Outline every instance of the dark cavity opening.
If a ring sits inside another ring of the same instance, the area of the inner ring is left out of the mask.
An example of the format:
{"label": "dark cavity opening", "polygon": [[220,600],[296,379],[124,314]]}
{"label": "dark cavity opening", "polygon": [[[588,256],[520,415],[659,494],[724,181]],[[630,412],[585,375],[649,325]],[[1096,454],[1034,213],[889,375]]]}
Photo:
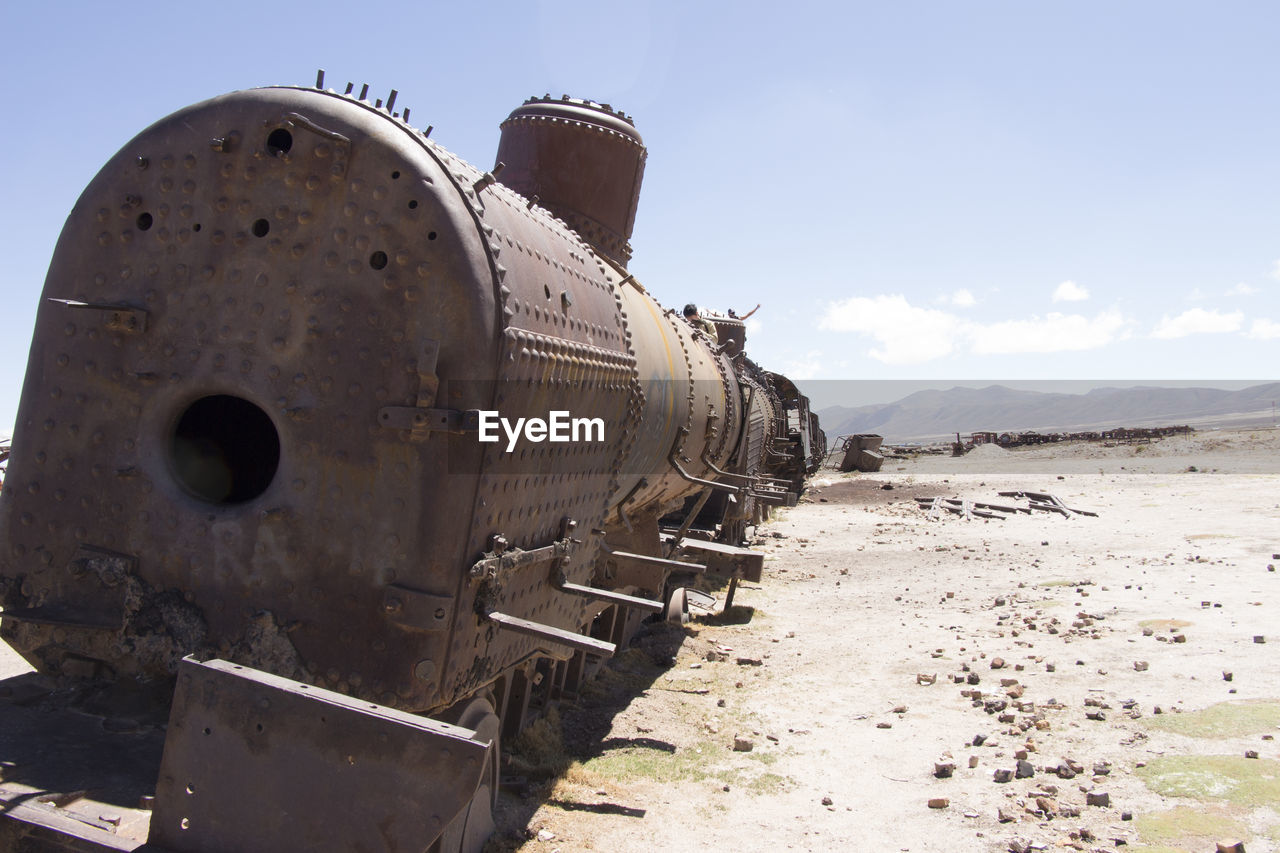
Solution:
{"label": "dark cavity opening", "polygon": [[409,209],[416,209],[419,204],[417,200],[409,200],[408,205]]}
{"label": "dark cavity opening", "polygon": [[270,229],[269,221],[261,218],[252,223],[251,230],[254,236],[260,238],[266,236]]}
{"label": "dark cavity opening", "polygon": [[402,174],[398,170],[391,172],[391,178],[394,180],[398,180]]}
{"label": "dark cavity opening", "polygon": [[432,231],[427,234],[427,239],[432,241],[437,239],[437,233],[434,231]]}
{"label": "dark cavity opening", "polygon": [[290,151],[293,143],[293,138],[291,133],[287,129],[281,128],[277,128],[270,133],[267,139],[267,149],[270,154],[277,157],[282,156]]}
{"label": "dark cavity opening", "polygon": [[239,504],[260,496],[270,485],[278,467],[280,452],[279,436],[272,421],[262,409],[247,400],[227,395],[215,395],[199,399],[185,410],[178,421],[170,445],[170,459],[173,472],[180,485],[195,497],[216,505]]}
{"label": "dark cavity opening", "polygon": [[136,220],[136,225],[138,230],[145,231],[152,227],[153,221],[152,215],[148,212],[144,212],[139,214]]}
{"label": "dark cavity opening", "polygon": [[382,251],[376,251],[371,255],[369,263],[371,267],[376,270],[383,270],[387,265],[388,261],[388,257],[386,253]]}

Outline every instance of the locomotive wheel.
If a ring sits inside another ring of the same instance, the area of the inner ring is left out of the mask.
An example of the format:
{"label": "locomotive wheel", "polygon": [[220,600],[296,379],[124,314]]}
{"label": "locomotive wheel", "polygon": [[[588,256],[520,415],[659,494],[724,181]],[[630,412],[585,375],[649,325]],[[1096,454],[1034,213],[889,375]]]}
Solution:
{"label": "locomotive wheel", "polygon": [[478,786],[467,808],[451,822],[430,849],[430,853],[479,853],[495,828],[493,814],[499,783],[501,722],[488,698],[474,697],[450,709],[442,718],[446,721],[475,731],[474,741],[491,742],[491,752]]}
{"label": "locomotive wheel", "polygon": [[688,600],[686,589],[682,587],[673,590],[666,607],[666,621],[676,624],[685,624],[690,620]]}

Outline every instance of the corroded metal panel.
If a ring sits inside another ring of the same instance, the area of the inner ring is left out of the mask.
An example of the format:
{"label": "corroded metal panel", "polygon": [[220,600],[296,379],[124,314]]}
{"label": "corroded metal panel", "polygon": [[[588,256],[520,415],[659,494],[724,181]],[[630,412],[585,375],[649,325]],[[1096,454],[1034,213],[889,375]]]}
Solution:
{"label": "corroded metal panel", "polygon": [[332,850],[422,853],[466,807],[478,787],[492,745],[474,739],[474,732],[220,661],[199,662],[188,658],[181,666],[158,785],[149,841],[175,853],[220,853],[255,850],[292,853]]}

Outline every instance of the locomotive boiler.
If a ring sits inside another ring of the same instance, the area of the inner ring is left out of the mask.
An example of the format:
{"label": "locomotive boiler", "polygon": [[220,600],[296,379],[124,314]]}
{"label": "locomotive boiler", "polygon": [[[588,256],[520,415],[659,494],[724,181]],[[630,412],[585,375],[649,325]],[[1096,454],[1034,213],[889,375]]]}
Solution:
{"label": "locomotive boiler", "polygon": [[[273,87],[233,93],[186,108],[144,130],[109,161],[80,197],[58,241],[43,293],[0,508],[0,634],[38,670],[64,684],[176,682],[147,850],[477,849],[490,831],[500,737],[516,733],[539,705],[572,693],[652,613],[682,619],[688,600],[672,579],[704,570],[758,579],[762,556],[743,547],[744,530],[774,504],[792,503],[826,448],[805,400],[785,378],[756,368],[726,325],[723,343],[659,304],[627,270],[646,150],[630,118],[606,105],[568,98],[531,98],[504,121],[495,168],[483,172],[449,153],[387,102],[323,88],[323,74],[315,87]],[[55,839],[53,822],[27,808],[9,810],[10,832]]]}

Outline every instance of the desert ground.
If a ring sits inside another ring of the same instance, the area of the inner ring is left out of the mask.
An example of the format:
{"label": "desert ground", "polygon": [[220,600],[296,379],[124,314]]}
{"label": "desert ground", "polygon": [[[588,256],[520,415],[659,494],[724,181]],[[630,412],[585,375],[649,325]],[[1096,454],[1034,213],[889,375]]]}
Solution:
{"label": "desert ground", "polygon": [[[986,447],[966,455],[889,459],[877,474],[820,473],[801,502],[755,532],[755,546],[767,553],[763,582],[741,585],[731,611],[697,616],[689,625],[650,625],[575,702],[565,701],[507,749],[492,853],[651,850],[976,851],[1075,850],[1213,851],[1240,841],[1250,853],[1280,850],[1280,573],[1280,430],[1222,431],[1140,445],[1056,445],[1012,451]],[[1097,517],[1038,512],[991,520],[925,512],[913,498],[942,496],[982,502],[1027,505],[998,491],[1044,491]],[[23,664],[0,646],[0,675],[22,671]]]}
{"label": "desert ground", "polygon": [[[492,850],[549,851],[697,850],[1008,851],[1064,849],[1157,851],[1280,850],[1280,573],[1280,431],[1207,431],[1144,445],[1056,445],[1010,451],[987,446],[964,456],[887,460],[878,474],[821,472],[802,502],[757,531],[756,546],[768,553],[763,583],[740,587],[731,613],[650,629],[579,699],[513,746]],[[913,498],[939,496],[994,503],[1020,503],[998,491],[1044,491],[1097,517],[1037,513],[998,520],[930,517]]]}

